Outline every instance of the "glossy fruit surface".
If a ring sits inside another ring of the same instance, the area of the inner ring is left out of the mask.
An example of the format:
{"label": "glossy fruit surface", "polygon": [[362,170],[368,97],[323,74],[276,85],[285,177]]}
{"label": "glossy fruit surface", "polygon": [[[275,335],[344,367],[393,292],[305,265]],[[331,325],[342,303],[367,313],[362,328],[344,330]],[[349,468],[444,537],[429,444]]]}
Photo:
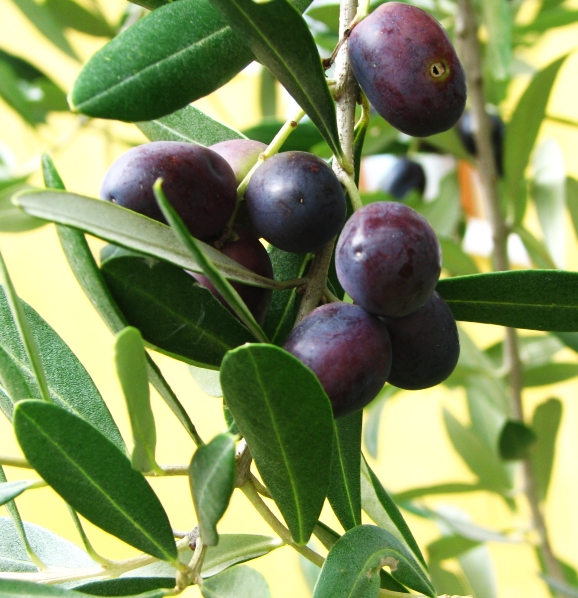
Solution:
{"label": "glossy fruit surface", "polygon": [[101,197],[161,222],[166,222],[157,204],[152,187],[160,176],[163,180],[163,189],[167,198],[194,237],[205,239],[220,233],[232,214],[236,201],[236,188],[235,175],[226,160],[210,149],[189,143],[158,141],[134,147],[121,156],[109,169],[102,184]]}
{"label": "glossy fruit surface", "polygon": [[440,24],[428,13],[412,5],[395,2],[388,2],[380,6],[353,29],[349,38],[349,53],[356,78],[373,106],[384,119],[404,133],[419,137],[429,136],[449,129],[457,122],[465,107],[466,93],[465,73],[448,36]]}
{"label": "glossy fruit surface", "polygon": [[[489,115],[491,126],[491,140],[495,161],[496,171],[499,176],[503,176],[503,151],[505,131],[505,127],[503,122],[498,115]],[[457,128],[458,133],[463,144],[466,149],[471,155],[476,156],[477,152],[473,119],[471,112],[465,112],[459,122]]]}
{"label": "glossy fruit surface", "polygon": [[381,189],[395,198],[399,200],[403,199],[410,191],[415,190],[421,195],[423,195],[426,184],[425,172],[421,164],[407,158],[401,158],[396,161],[394,165],[387,173],[380,185]]}
{"label": "glossy fruit surface", "polygon": [[342,417],[363,408],[378,394],[388,377],[391,365],[391,353],[389,335],[385,324],[359,307],[344,303],[330,303],[317,308],[307,315],[291,333],[282,347],[293,354],[316,374],[331,401],[335,417]]}
{"label": "glossy fruit surface", "polygon": [[[236,225],[234,229],[234,238],[226,242],[222,248],[221,252],[250,270],[262,276],[273,279],[273,267],[266,249],[259,240],[243,227]],[[262,325],[271,300],[272,290],[247,285],[231,281],[232,285],[237,291],[257,321]],[[201,274],[191,272],[190,274],[203,286],[209,289],[224,306],[230,309],[226,302],[214,287],[207,277]]]}
{"label": "glossy fruit surface", "polygon": [[299,253],[313,252],[327,244],[339,231],[344,222],[346,213],[346,202],[344,193],[336,176],[331,169],[321,158],[306,152],[295,151],[278,154],[265,161],[255,172],[248,186],[246,194],[246,203],[250,217],[256,232],[274,246],[285,251]]}
{"label": "glossy fruit surface", "polygon": [[226,160],[234,171],[237,183],[239,185],[259,158],[259,156],[267,147],[267,145],[258,141],[247,139],[231,139],[210,146],[210,149],[216,152]]}
{"label": "glossy fruit surface", "polygon": [[416,211],[403,204],[392,202],[375,202],[367,205],[356,211],[343,228],[336,247],[336,270],[340,283],[356,304],[376,315],[401,316],[408,314],[422,306],[429,298],[433,292],[441,271],[441,248],[435,233],[427,221]]}
{"label": "glossy fruit surface", "polygon": [[388,382],[400,388],[411,390],[428,388],[444,381],[453,371],[458,361],[460,350],[459,336],[455,320],[448,306],[438,293],[434,292],[426,304],[414,312],[401,318],[382,317],[390,333],[392,349],[392,365]]}

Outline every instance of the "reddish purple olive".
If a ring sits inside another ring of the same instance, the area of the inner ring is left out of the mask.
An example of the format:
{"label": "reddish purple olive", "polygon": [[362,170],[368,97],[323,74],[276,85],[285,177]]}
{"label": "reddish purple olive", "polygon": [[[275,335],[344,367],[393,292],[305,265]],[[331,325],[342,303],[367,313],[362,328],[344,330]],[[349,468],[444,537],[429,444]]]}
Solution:
{"label": "reddish purple olive", "polygon": [[236,177],[237,185],[239,185],[257,161],[260,155],[267,147],[267,145],[258,141],[247,139],[233,139],[220,142],[209,147],[211,150],[216,152],[226,160],[234,171]]}
{"label": "reddish purple olive", "polygon": [[464,71],[450,40],[442,26],[429,13],[412,5],[396,2],[388,2],[379,6],[376,10],[354,27],[349,38],[348,48],[352,67],[359,84],[376,110],[384,119],[404,133],[418,137],[425,137],[448,130],[458,121],[464,109],[466,100],[466,80]]}

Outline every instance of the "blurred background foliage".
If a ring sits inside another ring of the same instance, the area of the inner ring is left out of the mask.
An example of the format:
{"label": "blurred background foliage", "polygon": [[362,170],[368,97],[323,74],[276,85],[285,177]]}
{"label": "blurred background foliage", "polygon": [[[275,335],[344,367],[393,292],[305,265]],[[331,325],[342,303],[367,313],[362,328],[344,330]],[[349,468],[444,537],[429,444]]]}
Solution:
{"label": "blurred background foliage", "polygon": [[[529,458],[535,471],[540,508],[545,513],[551,543],[563,567],[567,584],[560,595],[578,596],[578,511],[574,505],[578,490],[578,408],[576,404],[578,334],[522,332],[521,353],[524,369],[526,426],[508,421],[507,387],[502,362],[502,328],[468,323],[462,325],[462,355],[457,370],[443,386],[413,393],[387,388],[365,412],[364,445],[372,465],[398,502],[428,559],[434,582],[446,592],[486,598],[546,597],[550,589],[540,578],[540,564],[529,506],[521,495],[520,458]],[[147,13],[145,8],[119,0],[0,0],[0,244],[18,291],[59,332],[91,373],[121,428],[128,423],[112,363],[112,340],[69,272],[52,227],[25,220],[11,207],[10,198],[16,190],[40,184],[39,157],[42,150],[51,153],[70,191],[96,197],[106,168],[128,147],[146,141],[135,125],[88,118],[68,112],[66,96],[83,64],[103,44]],[[578,152],[574,151],[578,140],[578,3],[559,0],[480,0],[477,7],[480,18],[488,112],[502,118],[514,154],[531,156],[509,253],[514,267],[578,269]],[[376,115],[369,125],[360,185],[365,202],[392,198],[387,182],[400,157],[407,156],[424,167],[426,182],[423,192],[414,190],[402,199],[426,215],[443,242],[445,276],[490,270],[491,237],[471,156],[455,131],[422,141],[402,136]],[[267,71],[254,62],[224,87],[194,104],[207,114],[268,143],[292,108],[292,102]],[[220,401],[203,394],[184,364],[154,356],[208,438],[223,429]],[[308,595],[313,571],[285,547],[255,562],[254,566],[266,575],[274,598]],[[24,519],[46,527],[75,542],[80,542],[62,503],[48,488],[22,495],[18,502]],[[159,432],[159,460],[168,463],[188,462],[193,447],[160,401],[153,404]],[[170,515],[173,528],[188,530],[196,523],[185,479],[152,480]],[[322,53],[327,57],[337,42],[338,5],[314,2],[306,14]],[[264,524],[237,495],[219,528],[223,531],[269,533]],[[283,149],[303,149],[329,158],[329,151],[311,122],[301,124]],[[415,2],[429,11],[454,35],[456,4],[450,0]],[[125,558],[133,550],[87,523],[98,549],[111,558]],[[546,109],[537,140],[508,135],[508,127],[521,134],[541,104]],[[18,452],[10,424],[0,421],[1,454]],[[567,55],[551,85],[534,77],[557,59]],[[20,470],[6,468],[10,480],[24,476]],[[189,588],[185,595],[198,596],[197,588]],[[323,518],[336,521],[328,509]],[[283,582],[292,571],[293,584]]]}

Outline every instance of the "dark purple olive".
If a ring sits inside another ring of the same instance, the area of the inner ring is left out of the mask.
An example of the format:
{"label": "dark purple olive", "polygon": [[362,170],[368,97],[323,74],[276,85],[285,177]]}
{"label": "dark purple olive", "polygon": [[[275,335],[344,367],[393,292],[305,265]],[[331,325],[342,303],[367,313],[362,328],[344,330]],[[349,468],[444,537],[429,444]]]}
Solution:
{"label": "dark purple olive", "polygon": [[380,184],[381,189],[395,198],[401,201],[410,191],[415,190],[422,196],[425,190],[426,182],[425,173],[423,167],[418,163],[406,158],[399,158],[388,172]]}
{"label": "dark purple olive", "polygon": [[451,375],[458,361],[460,350],[459,336],[456,323],[451,311],[439,294],[435,292],[424,306],[408,315],[399,318],[387,317],[382,318],[390,332],[392,351],[392,365],[388,382],[402,389],[413,390],[425,389],[441,383]]}
{"label": "dark purple olive", "polygon": [[[234,229],[234,238],[226,242],[220,251],[224,254],[255,273],[268,278],[274,279],[272,264],[266,249],[258,239],[252,235],[243,227],[236,225]],[[263,323],[271,300],[272,290],[248,285],[238,282],[231,282],[259,324]],[[211,291],[223,305],[232,311],[226,302],[214,287],[207,277],[201,274],[190,272],[193,277],[202,285]]]}
{"label": "dark purple olive", "polygon": [[314,252],[325,245],[338,234],[345,220],[346,212],[346,203],[345,196],[337,177],[325,161],[315,155],[304,152],[293,151],[278,154],[268,159],[256,170],[251,179],[246,192],[246,202],[251,221],[258,235],[265,239],[274,246],[287,252],[304,253]]}
{"label": "dark purple olive", "polygon": [[267,147],[267,145],[258,141],[247,139],[233,139],[220,142],[209,147],[210,149],[222,156],[229,164],[235,173],[237,185],[239,185],[259,158],[259,156]]}
{"label": "dark purple olive", "polygon": [[179,215],[193,236],[204,240],[220,233],[232,214],[236,201],[236,186],[235,175],[226,160],[208,148],[190,143],[159,141],[134,147],[121,156],[109,169],[102,184],[101,197],[105,199],[161,222],[166,222],[157,204],[152,187],[159,177],[163,179],[163,190],[168,200]]}
{"label": "dark purple olive", "polygon": [[356,211],[344,226],[336,246],[336,270],[341,285],[357,305],[376,315],[401,316],[408,314],[422,306],[433,293],[441,271],[441,248],[435,233],[425,218],[408,206],[394,202],[375,202],[367,205]]}
{"label": "dark purple olive", "polygon": [[349,38],[349,51],[352,67],[359,84],[376,110],[384,119],[404,133],[419,137],[425,137],[448,130],[458,121],[464,109],[466,100],[466,84],[465,73],[448,36],[440,24],[428,13],[412,5],[396,2],[388,2],[381,5],[353,29]]}
{"label": "dark purple olive", "polygon": [[375,398],[383,386],[389,374],[391,365],[391,353],[389,335],[386,327],[381,320],[357,306],[344,303],[331,303],[317,308],[305,317],[286,339],[283,348],[294,355],[315,373],[331,401],[335,418],[345,416],[361,409]]}
{"label": "dark purple olive", "polygon": [[[503,149],[505,133],[505,126],[499,115],[489,115],[491,126],[491,142],[494,155],[496,170],[498,176],[503,176]],[[473,156],[477,156],[477,151],[473,119],[471,112],[465,112],[458,123],[457,130],[461,140],[468,153]]]}

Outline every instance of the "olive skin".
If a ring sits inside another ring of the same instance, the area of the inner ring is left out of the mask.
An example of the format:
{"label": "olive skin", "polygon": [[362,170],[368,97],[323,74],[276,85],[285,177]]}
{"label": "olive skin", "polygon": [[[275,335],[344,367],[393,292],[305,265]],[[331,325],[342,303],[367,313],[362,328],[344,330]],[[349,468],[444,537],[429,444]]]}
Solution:
{"label": "olive skin", "polygon": [[[503,176],[503,154],[505,131],[505,126],[499,115],[489,115],[491,126],[491,138],[492,148],[494,153],[495,165],[498,176]],[[471,112],[465,112],[459,122],[457,128],[459,136],[464,146],[470,155],[477,156],[477,147],[475,139],[475,135],[473,119]]]}
{"label": "olive skin", "polygon": [[452,313],[447,304],[438,293],[434,292],[425,305],[408,315],[398,318],[386,317],[382,319],[386,325],[390,334],[392,349],[392,365],[388,381],[392,385],[408,390],[419,390],[434,386],[442,382],[451,375],[458,361],[460,350],[459,336],[456,323]]}
{"label": "olive skin", "polygon": [[225,159],[208,148],[190,143],[159,141],[145,144],[132,148],[115,161],[106,174],[101,190],[101,198],[105,199],[161,222],[167,223],[156,201],[152,187],[158,177],[163,179],[163,190],[168,200],[194,237],[205,240],[220,233],[232,214],[236,201],[236,183],[233,171]]}
{"label": "olive skin", "polygon": [[450,40],[442,26],[428,13],[414,6],[397,2],[389,2],[379,6],[376,10],[354,27],[349,38],[348,48],[352,67],[359,84],[380,116],[404,133],[418,137],[425,137],[448,130],[458,121],[464,109],[466,100],[466,80],[464,71]]}
{"label": "olive skin", "polygon": [[247,188],[245,199],[251,221],[257,234],[279,249],[295,253],[307,253],[316,251],[325,245],[338,234],[345,220],[346,214],[346,198],[337,177],[324,160],[308,152],[292,151],[277,154],[265,161],[254,173]]}
{"label": "olive skin", "polygon": [[425,218],[408,206],[394,202],[375,202],[362,207],[353,214],[344,227],[337,242],[335,260],[337,275],[342,286],[356,304],[376,315],[400,317],[408,314],[422,306],[433,293],[441,271],[441,248],[435,233]]}
{"label": "olive skin", "polygon": [[[268,278],[274,279],[273,267],[268,253],[263,244],[245,228],[239,225],[234,226],[234,238],[226,242],[220,251],[224,254],[255,273]],[[231,280],[231,284],[239,294],[259,324],[263,324],[272,296],[272,290],[248,285]],[[227,303],[215,288],[207,277],[199,273],[189,272],[200,284],[211,291],[222,304],[234,313]]]}
{"label": "olive skin", "polygon": [[313,310],[294,329],[286,339],[283,348],[294,355],[314,372],[320,381],[332,404],[334,417],[343,417],[363,408],[376,397],[389,376],[392,356],[389,335],[386,327],[381,320],[355,305],[338,302],[324,305]]}
{"label": "olive skin", "polygon": [[241,183],[250,170],[257,161],[260,154],[264,152],[268,145],[258,141],[247,139],[233,139],[220,142],[209,147],[211,150],[217,153],[227,161],[233,170],[235,174],[237,185]]}

